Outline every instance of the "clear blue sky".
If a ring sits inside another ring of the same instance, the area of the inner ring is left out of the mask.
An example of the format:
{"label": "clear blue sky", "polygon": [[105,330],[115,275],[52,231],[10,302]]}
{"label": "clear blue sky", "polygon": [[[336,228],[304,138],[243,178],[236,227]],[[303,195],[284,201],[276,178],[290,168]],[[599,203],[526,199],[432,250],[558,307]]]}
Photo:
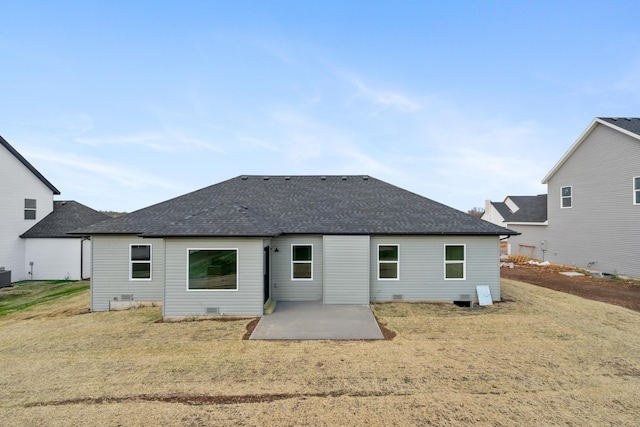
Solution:
{"label": "clear blue sky", "polygon": [[197,2],[127,1],[36,2],[4,0],[1,5],[0,48],[0,133],[61,191],[60,200],[76,200],[96,209],[131,211],[243,174],[368,174],[464,211],[483,204],[485,199],[501,200],[507,195],[544,194],[543,177],[595,117],[640,117],[640,2],[634,1],[316,1]]}

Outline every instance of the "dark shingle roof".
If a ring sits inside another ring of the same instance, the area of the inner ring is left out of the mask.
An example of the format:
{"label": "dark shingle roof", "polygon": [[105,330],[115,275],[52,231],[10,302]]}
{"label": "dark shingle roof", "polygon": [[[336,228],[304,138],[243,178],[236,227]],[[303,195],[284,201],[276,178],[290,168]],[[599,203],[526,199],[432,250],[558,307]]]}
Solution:
{"label": "dark shingle roof", "polygon": [[516,233],[374,178],[363,176],[241,176],[202,189],[78,231],[89,234],[139,234],[145,236],[275,236],[281,234],[400,234],[507,235]]}
{"label": "dark shingle roof", "polygon": [[603,118],[599,118],[599,119],[607,122],[614,125],[638,135],[640,135],[640,118]]}
{"label": "dark shingle roof", "polygon": [[3,138],[0,135],[0,145],[4,146],[11,154],[15,157],[26,167],[40,180],[56,195],[60,194],[59,190],[58,190],[39,172],[16,150]]}
{"label": "dark shingle roof", "polygon": [[54,207],[52,212],[20,236],[24,238],[61,238],[78,237],[67,234],[68,232],[100,222],[109,219],[110,217],[77,202],[73,201],[54,201]]}
{"label": "dark shingle roof", "polygon": [[503,202],[491,202],[491,203],[502,217],[505,218],[511,215],[512,213],[508,206]]}
{"label": "dark shingle roof", "polygon": [[[532,196],[511,196],[512,200],[519,206],[519,210],[505,217],[505,222],[510,223],[518,222],[519,223],[542,223],[547,221],[547,194],[542,195]],[[513,198],[518,197],[517,201]]]}

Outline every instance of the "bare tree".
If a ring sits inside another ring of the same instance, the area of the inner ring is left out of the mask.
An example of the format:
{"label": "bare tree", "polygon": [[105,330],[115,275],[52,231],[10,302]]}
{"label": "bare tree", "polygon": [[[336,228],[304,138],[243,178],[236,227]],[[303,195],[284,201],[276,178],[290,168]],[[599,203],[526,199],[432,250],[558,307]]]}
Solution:
{"label": "bare tree", "polygon": [[484,213],[484,209],[483,209],[479,207],[475,207],[467,211],[468,214],[475,217],[480,218],[481,218]]}

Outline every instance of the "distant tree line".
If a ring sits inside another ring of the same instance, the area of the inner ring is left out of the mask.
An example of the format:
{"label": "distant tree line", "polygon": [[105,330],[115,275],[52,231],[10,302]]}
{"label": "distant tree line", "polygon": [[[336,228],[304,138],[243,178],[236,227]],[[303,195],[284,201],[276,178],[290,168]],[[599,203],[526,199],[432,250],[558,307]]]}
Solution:
{"label": "distant tree line", "polygon": [[121,212],[113,211],[101,210],[98,212],[100,212],[114,218],[117,217],[122,216],[127,214],[127,212]]}

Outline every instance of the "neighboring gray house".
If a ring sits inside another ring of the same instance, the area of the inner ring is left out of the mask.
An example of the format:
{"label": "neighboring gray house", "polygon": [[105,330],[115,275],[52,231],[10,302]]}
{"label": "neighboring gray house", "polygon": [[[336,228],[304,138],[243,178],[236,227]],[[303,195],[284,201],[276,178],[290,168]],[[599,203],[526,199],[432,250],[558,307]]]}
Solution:
{"label": "neighboring gray house", "polygon": [[521,210],[531,212],[530,223],[517,217],[519,211],[501,221],[491,221],[497,224],[521,232],[521,236],[513,238],[511,245],[525,243],[536,247],[534,257],[557,263],[592,269],[611,274],[640,277],[640,158],[640,118],[596,118],[580,136],[541,182],[549,187],[546,203],[546,222],[541,202],[531,211],[522,205]]}
{"label": "neighboring gray house", "polygon": [[35,280],[65,279],[78,280],[90,278],[91,256],[91,245],[88,237],[66,234],[70,231],[106,220],[110,217],[75,201],[54,201],[53,211],[20,236],[25,240],[25,261],[30,279]]}
{"label": "neighboring gray house", "polygon": [[371,177],[363,176],[240,176],[153,206],[79,230],[92,236],[93,260],[91,287],[91,310],[96,311],[108,310],[129,301],[156,301],[162,303],[164,317],[214,314],[237,315],[261,315],[267,299],[297,301],[317,300],[329,304],[367,304],[372,301],[451,301],[476,297],[476,285],[489,285],[493,300],[500,300],[499,239],[515,233]]}

